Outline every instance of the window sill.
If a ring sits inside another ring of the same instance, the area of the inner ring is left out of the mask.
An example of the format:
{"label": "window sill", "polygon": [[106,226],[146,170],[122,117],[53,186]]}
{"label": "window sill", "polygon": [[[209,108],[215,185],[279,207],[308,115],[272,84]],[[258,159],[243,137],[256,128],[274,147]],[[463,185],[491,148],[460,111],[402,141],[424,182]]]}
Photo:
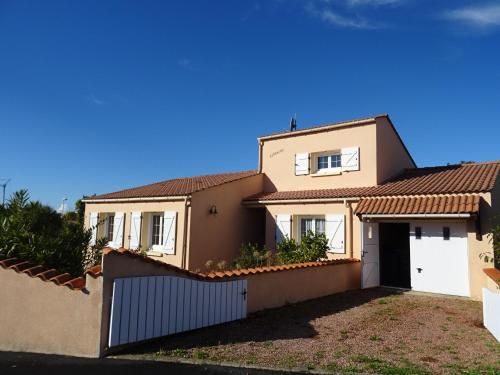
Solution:
{"label": "window sill", "polygon": [[311,174],[311,177],[321,177],[326,176],[341,175],[342,173],[343,172],[339,169],[340,170],[334,170],[322,172],[317,172],[313,174]]}
{"label": "window sill", "polygon": [[146,252],[147,256],[156,257],[163,257],[163,253],[159,252],[159,251],[150,250]]}

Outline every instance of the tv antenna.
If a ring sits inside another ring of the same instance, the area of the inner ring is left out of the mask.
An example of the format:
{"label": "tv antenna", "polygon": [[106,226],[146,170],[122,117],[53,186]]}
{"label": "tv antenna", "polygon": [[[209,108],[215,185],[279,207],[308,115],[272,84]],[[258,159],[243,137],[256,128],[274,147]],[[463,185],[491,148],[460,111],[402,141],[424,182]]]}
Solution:
{"label": "tv antenna", "polygon": [[294,131],[298,128],[297,127],[296,112],[292,117],[290,121],[290,131]]}
{"label": "tv antenna", "polygon": [[3,189],[2,200],[2,205],[4,208],[5,204],[5,197],[6,187],[7,185],[10,181],[10,179],[0,179],[0,187],[4,188]]}

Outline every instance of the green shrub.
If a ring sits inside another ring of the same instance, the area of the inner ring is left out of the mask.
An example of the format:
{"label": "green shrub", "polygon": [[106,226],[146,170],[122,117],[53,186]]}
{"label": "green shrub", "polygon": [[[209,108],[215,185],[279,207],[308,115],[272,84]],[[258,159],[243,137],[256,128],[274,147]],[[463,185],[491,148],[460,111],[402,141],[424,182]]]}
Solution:
{"label": "green shrub", "polygon": [[295,240],[286,237],[276,245],[276,254],[279,264],[285,264],[300,263],[300,250],[299,246]]}
{"label": "green shrub", "polygon": [[51,208],[38,202],[30,202],[28,192],[24,190],[20,190],[12,195],[6,206],[0,212],[0,257],[15,257],[31,261],[38,264],[77,276],[82,275],[85,269],[96,264],[100,261],[101,250],[106,245],[104,240],[97,241],[95,245],[90,248],[91,230],[85,230],[82,224],[71,219],[67,220]]}
{"label": "green shrub", "polygon": [[300,244],[299,244],[293,239],[286,237],[280,242],[277,245],[277,255],[278,261],[282,264],[300,263],[318,261],[327,258],[328,240],[324,234],[316,234],[311,231],[309,231],[302,236]]}
{"label": "green shrub", "polygon": [[242,244],[240,248],[240,252],[238,258],[235,259],[233,263],[233,267],[237,269],[246,268],[252,268],[257,267],[268,266],[274,263],[272,252],[266,249],[265,246],[261,248],[258,244],[246,243],[248,244]]}

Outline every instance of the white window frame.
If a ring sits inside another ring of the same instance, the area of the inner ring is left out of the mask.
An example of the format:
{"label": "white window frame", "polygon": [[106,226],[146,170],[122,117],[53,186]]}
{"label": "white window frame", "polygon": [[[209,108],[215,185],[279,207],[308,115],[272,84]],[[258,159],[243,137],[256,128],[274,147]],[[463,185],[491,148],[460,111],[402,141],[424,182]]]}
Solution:
{"label": "white window frame", "polygon": [[[332,156],[337,155],[341,160],[341,150],[329,150],[331,151],[327,151],[314,154],[314,170],[316,174],[340,174],[342,170],[342,164],[338,167],[331,167],[332,161]],[[327,157],[328,159],[328,168],[319,168],[319,158],[321,157]]]}
{"label": "white window frame", "polygon": [[316,220],[321,220],[325,221],[325,226],[326,224],[326,216],[324,215],[297,215],[296,217],[295,215],[296,221],[296,239],[297,243],[300,243],[302,238],[301,225],[302,219],[312,219],[313,221],[312,228],[313,226],[313,233],[316,233]]}
{"label": "white window frame", "polygon": [[[114,238],[114,221],[115,213],[107,213],[106,216],[105,235],[105,237],[108,241],[108,246],[110,246],[113,244]],[[112,221],[112,226],[113,230],[111,232],[111,240],[109,237],[110,225]],[[109,220],[112,218],[113,218],[113,220]]]}
{"label": "white window frame", "polygon": [[[163,245],[162,247],[163,239],[163,212],[148,212],[145,214],[149,215],[148,220],[149,218],[148,239],[148,246],[149,250],[154,251],[162,251]],[[159,240],[159,244],[155,245],[153,245],[153,217],[155,216],[160,216],[160,227]]]}

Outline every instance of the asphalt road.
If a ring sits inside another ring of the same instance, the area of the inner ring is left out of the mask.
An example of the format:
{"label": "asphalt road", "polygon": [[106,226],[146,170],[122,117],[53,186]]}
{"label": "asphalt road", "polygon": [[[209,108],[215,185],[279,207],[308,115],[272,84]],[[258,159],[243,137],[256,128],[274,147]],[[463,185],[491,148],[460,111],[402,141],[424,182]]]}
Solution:
{"label": "asphalt road", "polygon": [[123,375],[160,374],[164,375],[171,374],[181,375],[188,374],[197,375],[195,374],[212,375],[220,374],[243,375],[260,375],[269,374],[276,375],[285,374],[281,372],[230,367],[206,365],[198,365],[175,363],[171,363],[156,361],[114,359],[110,358],[100,359],[91,359],[27,353],[0,352],[0,375],[7,375],[14,374],[45,375],[43,374],[56,375],[61,374],[68,375],[84,375],[105,373],[107,375]]}

